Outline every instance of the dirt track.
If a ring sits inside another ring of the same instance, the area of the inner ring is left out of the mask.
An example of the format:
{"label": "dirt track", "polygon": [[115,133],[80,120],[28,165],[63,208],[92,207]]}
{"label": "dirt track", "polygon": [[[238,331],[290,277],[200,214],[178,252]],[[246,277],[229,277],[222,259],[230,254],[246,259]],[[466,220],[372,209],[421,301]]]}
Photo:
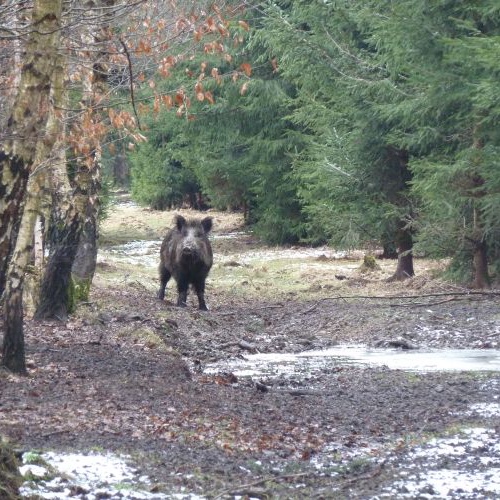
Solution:
{"label": "dirt track", "polygon": [[[26,322],[29,377],[23,378],[0,372],[0,431],[23,450],[106,450],[129,454],[140,473],[148,475],[153,483],[146,487],[160,499],[164,493],[185,492],[212,498],[232,498],[237,495],[259,498],[387,498],[404,497],[406,485],[395,485],[414,462],[407,453],[433,438],[460,434],[470,428],[484,428],[495,432],[485,444],[468,452],[477,459],[460,464],[460,473],[500,468],[499,373],[439,373],[419,374],[381,368],[339,366],[303,379],[263,380],[264,391],[249,379],[237,379],[229,373],[203,374],[205,364],[248,354],[248,343],[262,352],[295,352],[347,342],[373,346],[402,337],[418,346],[465,348],[500,348],[499,296],[426,296],[446,291],[446,285],[424,274],[403,285],[385,285],[381,275],[361,277],[354,271],[342,281],[326,275],[321,278],[336,286],[327,289],[316,275],[309,277],[311,258],[305,263],[303,279],[309,292],[274,292],[275,297],[267,295],[260,282],[227,286],[216,284],[218,276],[241,272],[242,253],[233,258],[229,248],[219,249],[231,266],[220,263],[206,292],[211,311],[202,313],[191,306],[182,310],[154,298],[155,271],[136,269],[134,275],[120,273],[120,264],[102,259],[91,299],[67,324]],[[471,496],[458,490],[450,493],[450,498],[490,498],[495,494],[478,490]],[[365,298],[366,296],[422,295],[412,300]],[[261,265],[250,264],[249,273],[263,274],[266,281],[274,270],[262,271]],[[450,459],[439,464],[441,470],[459,467]],[[420,495],[434,495],[425,484],[415,491]],[[72,498],[89,498],[89,492],[81,491]],[[494,412],[473,411],[491,404]],[[426,462],[422,460],[417,473],[425,474]],[[489,455],[490,463],[480,458]]]}

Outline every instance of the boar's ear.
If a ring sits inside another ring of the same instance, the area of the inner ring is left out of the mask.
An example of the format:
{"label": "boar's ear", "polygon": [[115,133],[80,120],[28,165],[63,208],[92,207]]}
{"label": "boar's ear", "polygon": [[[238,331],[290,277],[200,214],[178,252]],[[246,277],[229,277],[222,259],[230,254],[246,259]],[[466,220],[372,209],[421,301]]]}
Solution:
{"label": "boar's ear", "polygon": [[186,224],[186,220],[183,216],[179,215],[177,215],[174,217],[174,221],[178,230],[181,231],[182,229]]}
{"label": "boar's ear", "polygon": [[212,228],[212,217],[205,217],[201,222],[202,227],[203,227],[205,232],[208,233]]}

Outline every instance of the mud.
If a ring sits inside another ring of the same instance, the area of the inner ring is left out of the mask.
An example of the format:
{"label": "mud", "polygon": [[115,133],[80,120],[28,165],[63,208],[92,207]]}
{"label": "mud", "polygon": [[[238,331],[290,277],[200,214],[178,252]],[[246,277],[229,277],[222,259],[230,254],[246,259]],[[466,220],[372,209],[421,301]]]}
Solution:
{"label": "mud", "polygon": [[[471,294],[435,278],[434,270],[424,271],[424,262],[416,263],[417,277],[403,284],[387,284],[384,280],[396,264],[388,262],[378,275],[362,276],[357,273],[359,258],[337,260],[332,256],[304,255],[291,250],[279,269],[241,256],[256,250],[273,253],[280,249],[262,249],[247,234],[237,238],[213,238],[214,252],[222,257],[207,284],[208,312],[199,312],[193,302],[184,310],[156,300],[157,274],[152,266],[117,260],[103,250],[90,303],[81,305],[77,314],[65,323],[25,321],[29,377],[19,377],[0,371],[0,433],[8,437],[20,451],[83,453],[100,452],[125,456],[138,477],[147,476],[148,482],[109,498],[139,498],[144,489],[162,499],[178,493],[213,498],[491,498],[498,496],[498,483],[493,480],[500,468],[500,374],[488,371],[416,372],[377,366],[335,364],[287,376],[239,377],[229,370],[204,372],[212,363],[230,362],[253,353],[299,353],[348,343],[377,348],[398,340],[419,348],[462,349],[500,349],[500,300],[497,294]],[[281,289],[274,277],[291,274],[295,265],[302,269],[296,288]],[[92,498],[92,490],[72,489],[72,498]]]}

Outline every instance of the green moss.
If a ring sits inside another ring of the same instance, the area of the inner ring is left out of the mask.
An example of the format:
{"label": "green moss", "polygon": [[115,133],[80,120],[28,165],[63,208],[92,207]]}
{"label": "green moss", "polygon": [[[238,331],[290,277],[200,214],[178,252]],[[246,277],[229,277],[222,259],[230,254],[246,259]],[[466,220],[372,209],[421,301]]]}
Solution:
{"label": "green moss", "polygon": [[75,312],[77,304],[80,302],[85,302],[89,300],[90,289],[92,280],[90,279],[82,279],[72,274],[68,290],[68,313],[71,314]]}
{"label": "green moss", "polygon": [[33,451],[28,451],[30,452],[26,452],[23,456],[23,460],[25,464],[45,465],[45,462],[41,456],[40,453]]}
{"label": "green moss", "polygon": [[4,438],[0,438],[0,498],[7,500],[17,500],[21,498],[19,494],[19,488],[22,482],[22,477],[19,471],[19,464],[10,444],[4,439]]}
{"label": "green moss", "polygon": [[362,273],[366,273],[381,270],[381,268],[376,261],[376,260],[375,256],[368,254],[367,253],[364,257],[362,265],[360,267],[360,272]]}

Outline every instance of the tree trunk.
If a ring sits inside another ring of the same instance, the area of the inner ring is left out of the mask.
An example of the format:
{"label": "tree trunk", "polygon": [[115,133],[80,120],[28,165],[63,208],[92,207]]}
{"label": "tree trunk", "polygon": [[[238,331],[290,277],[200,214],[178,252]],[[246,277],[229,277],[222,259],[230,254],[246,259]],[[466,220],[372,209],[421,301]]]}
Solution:
{"label": "tree trunk", "polygon": [[[0,298],[2,297],[5,287],[8,262],[10,257],[17,232],[15,225],[19,220],[22,209],[21,203],[17,203],[17,198],[22,199],[28,176],[28,170],[20,159],[10,158],[8,154],[9,146],[4,149],[0,150]],[[9,117],[16,100],[16,89],[20,88],[21,74],[21,39],[13,40],[11,59],[7,59],[1,70],[4,84],[2,90],[2,99],[0,99],[0,131],[6,131],[5,137],[1,136],[1,142],[9,139],[7,123],[13,121]],[[5,25],[16,25],[21,21],[26,22],[23,13],[18,11],[10,13],[6,11],[2,20]]]}
{"label": "tree trunk", "polygon": [[474,243],[473,262],[474,276],[473,281],[471,285],[472,288],[481,289],[490,288],[490,280],[489,276],[488,267],[487,246],[484,241],[478,241]]}
{"label": "tree trunk", "polygon": [[394,259],[398,258],[398,253],[394,242],[392,241],[383,241],[382,243],[383,251],[382,255],[379,257],[382,259]]}
{"label": "tree trunk", "polygon": [[87,218],[83,225],[79,245],[72,268],[72,272],[77,279],[86,282],[91,282],[95,272],[97,256],[97,224],[94,217],[91,215],[87,215]]}
{"label": "tree trunk", "polygon": [[[7,137],[11,138],[0,152],[0,219],[2,223],[0,231],[0,273],[5,291],[5,328],[2,353],[2,363],[9,369],[17,373],[26,373],[24,346],[22,297],[24,280],[26,239],[25,235],[31,224],[26,218],[23,233],[23,241],[18,242],[19,218],[23,216],[28,176],[44,151],[49,151],[55,139],[49,132],[45,135],[52,106],[50,100],[53,77],[58,57],[57,53],[60,35],[62,0],[35,0],[32,12],[32,19],[22,68],[19,88],[7,126]],[[5,273],[13,247],[17,253],[10,264],[7,279]]]}
{"label": "tree trunk", "polygon": [[54,147],[57,157],[53,163],[51,180],[53,192],[52,197],[52,211],[49,223],[49,240],[48,244],[50,249],[48,261],[40,287],[40,294],[35,314],[35,319],[57,319],[64,320],[73,307],[71,289],[71,268],[77,251],[81,229],[81,216],[75,205],[66,167],[66,152],[63,144],[59,143]]}
{"label": "tree trunk", "polygon": [[113,172],[113,184],[122,188],[126,188],[130,183],[130,175],[128,163],[127,163],[125,154],[120,151],[115,154],[113,160],[112,166]]}
{"label": "tree trunk", "polygon": [[3,351],[3,363],[13,372],[24,374],[26,370],[24,359],[24,346],[23,323],[24,312],[23,307],[23,294],[26,272],[32,253],[34,228],[36,223],[39,194],[45,180],[45,169],[41,169],[29,178],[25,207],[16,239],[16,244],[9,265],[5,290],[5,301],[4,305],[5,315],[5,331]]}
{"label": "tree trunk", "polygon": [[[75,204],[82,217],[82,227],[79,244],[72,270],[77,288],[79,299],[87,299],[96,266],[99,215],[101,206],[99,196],[101,189],[101,146],[97,138],[91,152],[85,164],[80,164],[75,177],[76,190],[75,195]],[[84,92],[81,104],[83,109],[92,110],[98,104],[102,105],[102,101],[107,89],[107,85],[109,52],[105,48],[109,32],[107,24],[103,24],[88,34],[99,49],[92,62],[92,70],[85,75],[83,80]],[[96,15],[101,16],[106,19],[115,4],[115,0],[102,0],[98,2],[89,2],[89,9],[94,9]],[[99,116],[94,112],[95,119],[99,120]]]}
{"label": "tree trunk", "polygon": [[413,259],[413,255],[412,251],[413,245],[413,240],[411,232],[409,229],[402,228],[397,231],[396,237],[396,241],[398,257],[398,261],[397,268],[393,276],[388,279],[388,281],[402,281],[411,277],[414,276]]}
{"label": "tree trunk", "polygon": [[38,320],[43,319],[57,319],[63,321],[67,319],[68,314],[74,307],[71,289],[71,270],[78,246],[81,228],[79,215],[72,207],[55,225],[61,228],[56,236],[56,243],[50,256],[41,286],[40,301],[34,317]]}
{"label": "tree trunk", "polygon": [[95,271],[97,256],[98,221],[99,217],[100,205],[99,194],[101,186],[100,177],[101,177],[100,154],[94,152],[92,160],[92,168],[82,165],[76,177],[76,185],[75,204],[80,214],[81,224],[79,243],[72,267],[72,271],[78,291],[78,298],[81,300],[87,300],[90,287]]}
{"label": "tree trunk", "polygon": [[23,318],[22,289],[16,286],[12,293],[5,299],[5,312],[4,317],[5,329],[2,353],[2,364],[11,371],[18,374],[25,375],[27,372],[25,360],[25,353],[23,329]]}
{"label": "tree trunk", "polygon": [[[481,289],[490,287],[490,278],[488,268],[488,249],[486,241],[484,239],[485,234],[483,220],[483,212],[474,199],[480,199],[486,194],[483,188],[484,180],[481,175],[475,173],[469,177],[468,193],[474,200],[472,227],[472,237],[465,237],[473,244],[473,266],[474,276],[470,287]],[[481,154],[484,145],[480,133],[480,126],[476,124],[473,129],[473,142],[472,146],[478,155],[473,161],[479,163],[482,161]]]}
{"label": "tree trunk", "polygon": [[20,218],[23,212],[25,195],[29,172],[29,166],[19,157],[11,157],[4,151],[0,151],[0,298],[3,294],[5,289],[8,265],[12,251],[16,241]]}

